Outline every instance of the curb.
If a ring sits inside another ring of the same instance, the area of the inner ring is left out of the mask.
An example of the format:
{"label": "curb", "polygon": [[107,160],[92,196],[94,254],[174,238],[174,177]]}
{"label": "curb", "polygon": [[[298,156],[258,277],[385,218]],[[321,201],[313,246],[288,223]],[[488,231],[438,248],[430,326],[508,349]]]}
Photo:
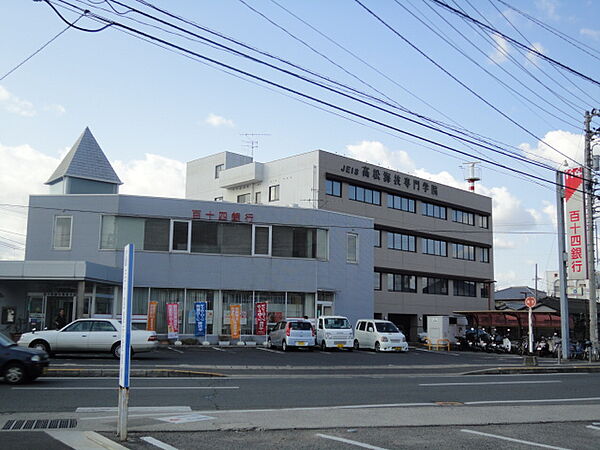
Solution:
{"label": "curb", "polygon": [[575,366],[550,366],[514,367],[501,367],[477,370],[463,373],[463,375],[489,375],[512,374],[532,374],[555,373],[593,373],[600,372],[600,365],[579,365]]}
{"label": "curb", "polygon": [[[226,375],[220,373],[189,370],[163,369],[131,369],[130,374],[131,377],[145,377],[149,378],[156,377],[196,377],[200,378],[205,377],[226,377]],[[41,377],[119,377],[119,369],[98,369],[76,368],[49,368],[47,372]]]}

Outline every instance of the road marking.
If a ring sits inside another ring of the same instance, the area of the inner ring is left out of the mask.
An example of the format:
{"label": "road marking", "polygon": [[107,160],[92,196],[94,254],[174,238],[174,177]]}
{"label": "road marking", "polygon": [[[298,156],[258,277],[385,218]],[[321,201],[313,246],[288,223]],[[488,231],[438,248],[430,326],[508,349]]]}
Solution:
{"label": "road marking", "polygon": [[280,354],[284,354],[282,353],[284,352],[273,349],[265,348],[263,348],[257,347],[258,350],[269,352]]}
{"label": "road marking", "polygon": [[480,432],[472,430],[465,429],[461,429],[462,432],[488,437],[494,438],[502,440],[524,444],[533,446],[538,447],[553,449],[560,450],[569,450],[565,448],[553,446],[534,442],[511,438],[492,434]]}
{"label": "road marking", "polygon": [[585,427],[589,429],[600,430],[600,427],[591,425],[589,425],[587,426]]}
{"label": "road marking", "polygon": [[583,398],[566,398],[544,399],[515,400],[506,400],[476,401],[464,402],[465,405],[494,404],[499,404],[522,403],[537,403],[560,402],[587,401],[596,401],[600,400],[600,397],[585,397]]}
{"label": "road marking", "polygon": [[[217,389],[221,390],[226,389],[239,389],[239,386],[218,386],[220,387],[202,386],[150,386],[146,387],[132,387],[131,390],[208,390]],[[113,390],[117,391],[119,387],[93,387],[88,387],[14,387],[10,389],[17,390],[64,390]]]}
{"label": "road marking", "polygon": [[184,353],[184,351],[172,348],[173,347],[167,347],[169,350],[182,354]]}
{"label": "road marking", "polygon": [[456,353],[445,351],[435,351],[419,348],[414,348],[414,350],[422,352],[439,354],[448,355],[456,357],[458,357],[462,355],[460,353]]}
{"label": "road marking", "polygon": [[334,436],[317,433],[316,436],[319,437],[332,440],[341,442],[356,446],[373,450],[386,450],[385,448],[374,446],[356,441],[343,438]]}
{"label": "road marking", "polygon": [[[162,413],[187,412],[191,412],[192,410],[190,406],[169,406],[165,407],[154,406],[150,407],[129,407],[128,410],[130,412],[148,412],[152,411],[156,413]],[[111,412],[118,412],[118,407],[78,407],[74,412],[81,413]]]}
{"label": "road marking", "polygon": [[141,437],[140,439],[148,443],[164,450],[177,450],[177,448],[149,436],[145,437]]}
{"label": "road marking", "polygon": [[210,347],[213,349],[218,351],[225,352],[225,350],[217,347]]}
{"label": "road marking", "polygon": [[466,382],[444,383],[424,383],[418,385],[420,386],[459,386],[482,385],[500,385],[523,384],[538,384],[559,383],[563,382],[560,380],[530,380],[526,381],[518,381],[480,382]]}

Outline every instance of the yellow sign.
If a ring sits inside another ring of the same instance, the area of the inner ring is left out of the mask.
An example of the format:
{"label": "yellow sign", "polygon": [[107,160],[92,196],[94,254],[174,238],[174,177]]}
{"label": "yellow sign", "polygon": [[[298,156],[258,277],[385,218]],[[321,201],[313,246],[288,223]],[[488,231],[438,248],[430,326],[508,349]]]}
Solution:
{"label": "yellow sign", "polygon": [[239,339],[241,332],[241,305],[230,305],[230,319],[231,339]]}

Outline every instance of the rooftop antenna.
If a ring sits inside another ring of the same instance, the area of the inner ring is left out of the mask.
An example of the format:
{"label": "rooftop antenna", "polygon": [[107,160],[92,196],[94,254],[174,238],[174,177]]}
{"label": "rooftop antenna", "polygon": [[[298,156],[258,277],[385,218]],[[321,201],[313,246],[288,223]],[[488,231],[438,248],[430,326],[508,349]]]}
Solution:
{"label": "rooftop antenna", "polygon": [[461,167],[465,173],[465,179],[469,184],[469,191],[475,192],[475,183],[481,180],[481,168],[477,165],[481,163],[478,161],[470,162],[466,163]]}
{"label": "rooftop antenna", "polygon": [[254,159],[254,152],[258,149],[259,145],[259,141],[256,137],[263,136],[271,136],[267,133],[240,133],[240,136],[246,137],[247,139],[242,141],[244,147],[250,148],[251,158]]}

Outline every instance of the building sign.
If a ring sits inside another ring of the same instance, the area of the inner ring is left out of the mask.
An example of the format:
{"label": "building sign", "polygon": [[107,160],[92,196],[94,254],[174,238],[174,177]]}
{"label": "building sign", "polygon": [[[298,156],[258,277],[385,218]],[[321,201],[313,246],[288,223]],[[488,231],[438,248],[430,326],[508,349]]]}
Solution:
{"label": "building sign", "polygon": [[148,304],[147,323],[146,330],[151,331],[156,331],[156,324],[157,308],[158,302],[154,301],[149,301]]}
{"label": "building sign", "polygon": [[178,315],[179,303],[166,303],[167,311],[167,321],[168,339],[178,339],[179,326]]}
{"label": "building sign", "polygon": [[203,301],[204,302],[198,302],[194,303],[195,319],[196,326],[195,329],[195,336],[206,336],[207,312],[207,302]]}
{"label": "building sign", "polygon": [[415,192],[421,192],[426,194],[430,194],[434,196],[438,196],[438,186],[429,182],[406,176],[406,175],[395,174],[388,171],[377,168],[373,168],[366,166],[357,167],[348,165],[344,165],[341,169],[341,172],[357,176],[359,175],[365,178],[386,183],[397,187],[404,190],[409,190]]}
{"label": "building sign", "polygon": [[192,209],[192,219],[200,219],[213,220],[235,222],[243,222],[252,223],[254,218],[252,213],[243,213],[237,212],[217,211],[219,212],[196,210],[198,209]]}
{"label": "building sign", "polygon": [[267,327],[267,302],[260,302],[255,304],[255,335],[266,335]]}
{"label": "building sign", "polygon": [[230,305],[230,321],[231,339],[239,339],[241,334],[241,305],[237,304],[238,305]]}
{"label": "building sign", "polygon": [[568,274],[568,278],[578,280],[587,279],[587,267],[585,213],[584,206],[583,183],[583,171],[582,167],[565,170],[565,209],[566,217],[565,222],[567,238],[567,246],[568,260],[567,264]]}

